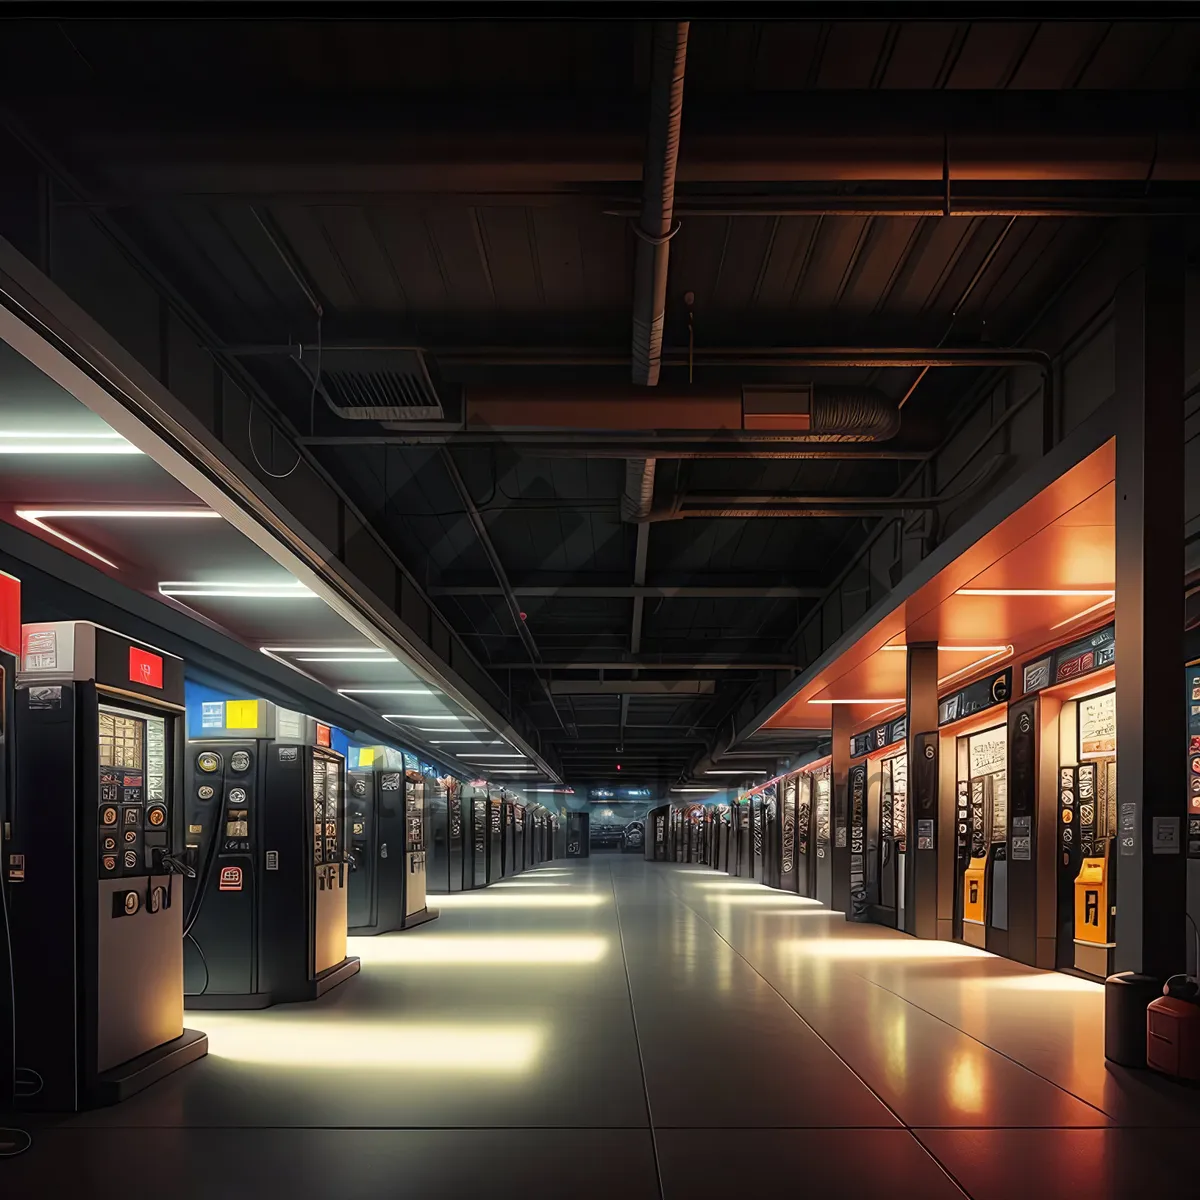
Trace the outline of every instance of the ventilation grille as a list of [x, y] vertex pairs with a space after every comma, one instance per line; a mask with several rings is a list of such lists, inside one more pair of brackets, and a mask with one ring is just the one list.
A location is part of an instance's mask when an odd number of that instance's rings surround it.
[[322, 361], [321, 383], [334, 409], [344, 418], [354, 420], [401, 421], [443, 420], [443, 409], [428, 372], [422, 350], [414, 349], [375, 351], [332, 351], [325, 354]]

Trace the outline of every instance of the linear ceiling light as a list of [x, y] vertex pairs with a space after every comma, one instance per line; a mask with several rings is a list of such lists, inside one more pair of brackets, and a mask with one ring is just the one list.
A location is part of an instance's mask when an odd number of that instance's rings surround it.
[[1012, 588], [1005, 589], [963, 588], [955, 594], [967, 596], [1012, 597], [1113, 597], [1116, 593], [1111, 589], [1080, 589], [1076, 588], [1056, 589], [1034, 589]]
[[298, 657], [296, 661], [300, 662], [321, 663], [363, 663], [384, 664], [397, 661], [392, 655], [363, 656], [345, 655], [347, 656], [320, 656]]
[[[364, 695], [368, 694], [385, 695], [429, 695], [433, 693], [427, 688], [364, 688], [353, 687], [337, 689], [339, 694], [346, 695]], [[303, 659], [299, 661], [314, 661]], [[404, 714], [392, 714], [399, 716]], [[436, 719], [443, 719], [441, 716]]]
[[485, 741], [477, 739], [434, 739], [430, 741], [430, 745], [500, 745], [505, 744], [500, 740]]
[[726, 769], [721, 769], [719, 770], [707, 770], [703, 773], [707, 775], [734, 776], [764, 776], [768, 774], [767, 770]]
[[115, 431], [70, 433], [64, 432], [0, 430], [0, 455], [139, 455], [144, 453]]
[[183, 597], [257, 599], [315, 599], [317, 594], [295, 579], [277, 582], [197, 581], [163, 581], [158, 584], [158, 589], [161, 594], [170, 598]]
[[87, 546], [46, 523], [48, 518], [61, 519], [144, 519], [149, 520], [172, 519], [221, 519], [220, 515], [210, 509], [192, 508], [158, 509], [106, 508], [76, 508], [55, 507], [51, 508], [19, 508], [15, 510], [17, 516], [33, 525], [45, 533], [81, 551], [115, 570], [119, 569], [115, 563]]
[[489, 754], [461, 753], [455, 755], [465, 761], [472, 762], [488, 760], [524, 760], [528, 756], [518, 753], [505, 753]]
[[404, 713], [383, 713], [384, 719], [405, 720], [430, 720], [442, 722], [459, 722], [472, 718], [452, 715]]
[[680, 787], [672, 786], [669, 790], [674, 793], [695, 793], [716, 794], [712, 787]]
[[868, 698], [866, 699], [813, 699], [806, 702], [811, 705], [893, 705], [906, 703], [905, 698]]
[[1066, 619], [1055, 624], [1050, 627], [1051, 632], [1073, 623], [1091, 614], [1104, 609], [1113, 604], [1115, 600], [1115, 594], [1112, 594]]
[[[422, 732], [434, 732], [443, 733], [448, 732], [479, 733], [490, 732], [485, 729], [465, 729], [450, 730], [443, 726], [411, 726]], [[387, 714], [383, 714], [385, 719], [393, 719]]]
[[307, 654], [368, 654], [392, 657], [387, 651], [371, 646], [329, 646], [321, 647], [299, 646], [260, 646], [260, 651], [264, 653]]

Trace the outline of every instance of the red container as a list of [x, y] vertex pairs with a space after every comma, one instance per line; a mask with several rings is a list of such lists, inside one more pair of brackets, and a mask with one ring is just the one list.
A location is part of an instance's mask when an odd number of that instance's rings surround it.
[[1147, 1011], [1147, 1065], [1173, 1078], [1193, 1082], [1200, 1082], [1200, 1005], [1170, 996], [1161, 996], [1149, 1004]]

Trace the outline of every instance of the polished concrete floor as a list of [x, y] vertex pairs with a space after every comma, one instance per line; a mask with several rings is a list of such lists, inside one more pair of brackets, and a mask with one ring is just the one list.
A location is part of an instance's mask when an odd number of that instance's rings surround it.
[[799, 1196], [998, 1200], [1015, 1196], [1144, 1197], [1169, 1186], [1196, 1195], [1200, 1096], [1145, 1074], [1105, 1069], [1101, 988], [1067, 976], [1034, 972], [963, 946], [919, 942], [877, 927], [852, 925], [806, 901], [706, 870], [607, 854], [586, 861], [550, 864], [483, 892], [438, 899], [443, 917], [410, 933], [354, 941], [363, 972], [319, 1002], [249, 1014], [194, 1013], [188, 1023], [210, 1032], [210, 1056], [117, 1108], [36, 1125], [32, 1150], [0, 1165], [0, 1194], [175, 1200], [277, 1196], [292, 1200], [366, 1200], [378, 1197], [716, 1198], [778, 1191]]

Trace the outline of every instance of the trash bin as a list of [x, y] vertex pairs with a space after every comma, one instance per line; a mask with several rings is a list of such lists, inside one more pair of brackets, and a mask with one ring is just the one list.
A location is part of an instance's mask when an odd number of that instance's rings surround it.
[[1105, 1056], [1107, 1060], [1125, 1067], [1146, 1068], [1146, 1034], [1148, 1005], [1163, 994], [1164, 980], [1128, 971], [1109, 976], [1105, 982]]

